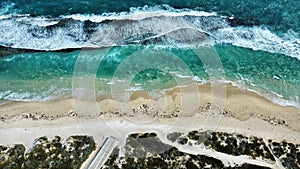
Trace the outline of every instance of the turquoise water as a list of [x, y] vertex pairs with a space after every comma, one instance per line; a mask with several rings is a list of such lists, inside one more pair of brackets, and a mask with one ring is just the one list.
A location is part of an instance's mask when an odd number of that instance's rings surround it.
[[[41, 1], [8, 0], [0, 2], [0, 43], [1, 49], [17, 49], [39, 50], [8, 55], [1, 53], [0, 62], [0, 100], [43, 101], [72, 97], [73, 76], [78, 73], [95, 79], [95, 90], [98, 95], [109, 92], [116, 78], [118, 83], [130, 82], [127, 90], [144, 90], [165, 89], [178, 85], [178, 79], [192, 80], [201, 83], [209, 83], [213, 75], [208, 73], [209, 66], [204, 64], [203, 59], [211, 59], [210, 55], [204, 56], [200, 59], [194, 51], [207, 42], [214, 47], [214, 51], [223, 65], [219, 67], [225, 71], [225, 76], [215, 75], [221, 80], [235, 85], [241, 88], [252, 90], [279, 104], [300, 106], [300, 12], [300, 4], [298, 0], [280, 1], [264, 1], [258, 0], [228, 1], [218, 0], [206, 1], [192, 0], [187, 2], [166, 0], [136, 1], [131, 0], [122, 2], [97, 0], [89, 1], [82, 0], [78, 1], [62, 0]], [[104, 49], [85, 51], [85, 47], [96, 47]], [[79, 67], [84, 72], [77, 72], [78, 60], [82, 60]]]
[[[77, 60], [81, 53], [79, 50], [72, 52], [45, 52], [29, 53], [12, 55], [0, 58], [1, 79], [0, 88], [0, 92], [1, 99], [16, 100], [49, 100], [67, 97], [70, 97], [72, 93], [72, 80], [74, 68]], [[242, 88], [248, 88], [256, 91], [275, 101], [277, 97], [288, 100], [295, 103], [299, 103], [300, 91], [300, 62], [298, 59], [279, 54], [274, 54], [262, 51], [254, 51], [250, 49], [223, 44], [215, 46], [215, 49], [218, 54], [223, 66], [226, 76], [224, 80], [229, 81]], [[155, 50], [159, 53], [168, 52], [174, 54], [172, 57], [177, 57], [189, 68], [188, 70], [176, 65], [173, 67], [161, 67], [150, 69], [145, 69], [134, 75], [130, 87], [137, 90], [144, 90], [165, 89], [176, 86], [175, 77], [184, 78], [197, 79], [199, 83], [209, 82], [210, 78], [203, 63], [192, 49], [164, 48], [158, 48], [151, 46], [130, 45], [111, 48], [106, 54], [98, 66], [96, 77], [96, 85], [95, 89], [96, 93], [107, 92], [111, 89], [111, 82], [113, 77], [122, 80], [126, 80], [126, 74], [114, 74], [121, 63], [126, 62], [129, 57], [134, 53], [140, 51], [147, 53]], [[134, 63], [128, 64], [127, 70], [134, 70], [135, 64], [143, 62], [143, 54], [141, 54]], [[85, 57], [87, 63], [94, 60], [89, 57]]]

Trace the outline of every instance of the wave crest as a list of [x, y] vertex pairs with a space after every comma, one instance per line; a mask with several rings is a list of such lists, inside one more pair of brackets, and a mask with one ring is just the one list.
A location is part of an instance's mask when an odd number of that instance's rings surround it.
[[[165, 44], [170, 45], [203, 43], [204, 38], [212, 40], [217, 44], [224, 43], [250, 48], [254, 50], [260, 50], [287, 55], [300, 59], [300, 39], [291, 32], [286, 33], [280, 36], [264, 27], [245, 25], [236, 18], [221, 16], [211, 13], [198, 11], [187, 9], [175, 9], [168, 6], [156, 6], [152, 7], [144, 6], [146, 7], [132, 8], [129, 12], [113, 13], [104, 13], [101, 15], [73, 15], [61, 16], [57, 18], [22, 16], [14, 16], [0, 19], [0, 32], [2, 36], [0, 38], [0, 45], [8, 47], [24, 49], [45, 50], [45, 51], [91, 47], [101, 47], [132, 44]], [[194, 33], [198, 31], [203, 33]]]

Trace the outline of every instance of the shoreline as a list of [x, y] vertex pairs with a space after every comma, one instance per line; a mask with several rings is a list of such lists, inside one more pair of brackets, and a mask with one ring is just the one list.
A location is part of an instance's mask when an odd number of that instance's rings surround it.
[[[130, 104], [120, 101], [112, 100], [112, 97], [106, 96], [94, 102], [70, 99], [48, 102], [14, 102], [0, 106], [0, 134], [9, 136], [1, 138], [0, 144], [11, 144], [15, 142], [22, 142], [26, 145], [36, 137], [44, 135], [49, 136], [57, 134], [59, 130], [62, 135], [83, 134], [87, 134], [89, 130], [92, 136], [96, 136], [95, 140], [102, 139], [96, 133], [109, 133], [114, 130], [118, 131], [117, 137], [125, 136], [132, 132], [143, 131], [164, 131], [167, 129], [190, 130], [201, 129], [214, 131], [235, 132], [247, 135], [253, 135], [267, 138], [268, 139], [284, 139], [295, 142], [300, 142], [300, 136], [298, 137], [300, 130], [298, 123], [300, 116], [300, 110], [294, 107], [277, 105], [253, 92], [245, 91], [239, 89], [231, 85], [227, 85], [225, 103], [223, 108], [218, 105], [211, 104], [211, 89], [210, 85], [199, 85], [199, 98], [195, 100], [196, 95], [188, 88], [175, 88], [168, 90], [164, 96], [154, 100], [149, 99], [150, 96], [143, 92], [139, 91], [135, 92], [130, 98]], [[103, 129], [100, 131], [90, 126], [96, 126]], [[191, 105], [195, 103], [193, 100], [199, 101], [197, 105]], [[183, 102], [187, 98], [191, 100]]]

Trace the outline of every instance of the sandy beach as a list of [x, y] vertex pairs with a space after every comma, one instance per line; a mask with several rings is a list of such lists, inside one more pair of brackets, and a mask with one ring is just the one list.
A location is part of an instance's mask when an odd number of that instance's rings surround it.
[[[224, 100], [224, 107], [215, 106], [211, 104], [212, 98], [211, 85], [199, 85], [199, 96], [183, 88], [176, 88], [166, 91], [164, 96], [155, 100], [149, 99], [149, 95], [142, 91], [134, 92], [130, 98], [130, 103], [125, 103], [107, 95], [94, 102], [71, 99], [47, 102], [14, 102], [0, 106], [0, 114], [1, 119], [0, 126], [0, 134], [7, 137], [1, 137], [0, 144], [6, 144], [23, 143], [27, 145], [35, 138], [41, 136], [47, 136], [62, 135], [66, 136], [76, 134], [88, 134], [95, 137], [96, 142], [101, 142], [103, 136], [110, 135], [114, 135], [122, 140], [129, 133], [141, 131], [154, 131], [164, 133], [168, 131], [190, 131], [194, 129], [199, 129], [231, 132], [235, 132], [247, 135], [253, 135], [276, 140], [288, 140], [291, 142], [300, 142], [300, 128], [299, 124], [300, 116], [300, 110], [294, 107], [277, 105], [253, 92], [242, 90], [228, 84], [226, 87], [226, 96]], [[191, 100], [183, 102], [187, 98]]]
[[295, 1], [284, 2], [250, 1], [196, 1], [186, 2], [165, 0], [135, 1], [84, 1], [64, 2], [53, 0], [49, 3], [5, 0], [1, 2], [0, 13], [0, 59], [0, 168], [101, 168], [105, 169], [118, 168], [173, 168], [272, 169], [300, 168], [300, 39], [299, 4]]
[[[99, 149], [108, 136], [112, 136], [118, 140], [118, 145], [122, 150], [127, 144], [128, 135], [135, 133], [143, 133], [152, 132], [157, 133], [157, 137], [165, 143], [172, 146], [177, 147], [180, 151], [196, 155], [204, 155], [210, 157], [216, 157], [221, 160], [227, 166], [241, 165], [245, 163], [264, 166], [272, 168], [284, 168], [276, 157], [276, 162], [271, 162], [267, 160], [253, 159], [246, 156], [234, 156], [225, 153], [221, 153], [200, 145], [182, 145], [168, 141], [168, 134], [175, 132], [188, 133], [191, 131], [204, 131], [234, 134], [240, 134], [248, 138], [256, 137], [263, 139], [266, 145], [268, 141], [279, 142], [285, 141], [289, 143], [293, 143], [298, 146], [300, 142], [300, 127], [298, 122], [300, 118], [300, 110], [294, 107], [277, 105], [253, 92], [242, 90], [228, 84], [226, 86], [226, 98], [220, 89], [220, 94], [216, 93], [212, 94], [214, 91], [210, 85], [201, 85], [197, 86], [199, 94], [195, 94], [194, 89], [188, 86], [175, 88], [165, 91], [164, 95], [156, 97], [143, 91], [139, 91], [133, 92], [128, 102], [114, 94], [110, 95], [106, 95], [93, 101], [89, 100], [67, 99], [48, 102], [12, 102], [1, 106], [0, 111], [1, 118], [0, 125], [0, 141], [1, 145], [6, 145], [21, 144], [30, 149], [33, 145], [33, 140], [40, 137], [45, 136], [51, 139], [59, 136], [63, 138], [67, 138], [73, 135], [85, 135], [93, 137], [98, 148]], [[96, 152], [94, 151], [91, 156], [82, 166], [83, 169], [88, 166]]]

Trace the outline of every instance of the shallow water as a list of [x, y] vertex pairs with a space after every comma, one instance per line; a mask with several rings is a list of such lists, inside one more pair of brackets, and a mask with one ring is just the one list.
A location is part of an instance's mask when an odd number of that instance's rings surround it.
[[[111, 91], [112, 81], [119, 83], [124, 83], [129, 80], [131, 85], [126, 89], [131, 90], [144, 90], [165, 89], [179, 85], [176, 79], [189, 79], [199, 83], [206, 83], [211, 81], [212, 79], [207, 72], [207, 66], [196, 53], [194, 49], [182, 48], [157, 48], [157, 46], [152, 46], [128, 45], [130, 46], [114, 47], [104, 52], [100, 49], [92, 52], [87, 51], [61, 52], [41, 52], [20, 54], [12, 55], [0, 58], [1, 78], [0, 82], [1, 99], [16, 100], [31, 100], [42, 101], [70, 97], [72, 93], [72, 85], [73, 75], [76, 75], [74, 68], [80, 56], [81, 62], [87, 63], [88, 67], [81, 72], [82, 77], [89, 76], [95, 79], [95, 92], [101, 94]], [[254, 51], [250, 49], [223, 44], [225, 45], [216, 45], [214, 48], [222, 64], [220, 68], [225, 71], [225, 77], [219, 80], [232, 83], [242, 88], [246, 88], [254, 90], [272, 100], [288, 99], [291, 105], [299, 102], [300, 90], [300, 64], [298, 59], [279, 54], [273, 54], [268, 52], [258, 51]], [[98, 61], [100, 63], [96, 65], [96, 73], [91, 66]]]
[[[151, 91], [157, 89], [162, 90], [189, 82], [208, 83], [214, 80], [232, 83], [242, 89], [254, 91], [278, 104], [300, 106], [300, 63], [299, 15], [300, 5], [296, 0], [275, 2], [255, 1], [224, 2], [219, 0], [207, 1], [190, 1], [186, 3], [179, 1], [126, 1], [121, 4], [115, 1], [104, 1], [100, 0], [88, 1], [52, 1], [47, 2], [6, 0], [0, 3], [0, 45], [8, 49], [14, 48], [21, 49], [40, 50], [35, 52], [21, 52], [17, 54], [7, 55], [0, 58], [0, 99], [7, 100], [34, 101], [44, 101], [72, 97], [74, 84], [74, 76], [81, 76], [90, 78], [95, 85], [92, 90], [99, 96], [112, 90], [112, 86], [118, 84], [127, 84], [122, 90], [134, 91], [139, 90]], [[203, 48], [210, 47], [210, 53], [200, 52], [201, 58], [197, 52]], [[85, 47], [100, 47], [103, 49], [87, 51]]]

